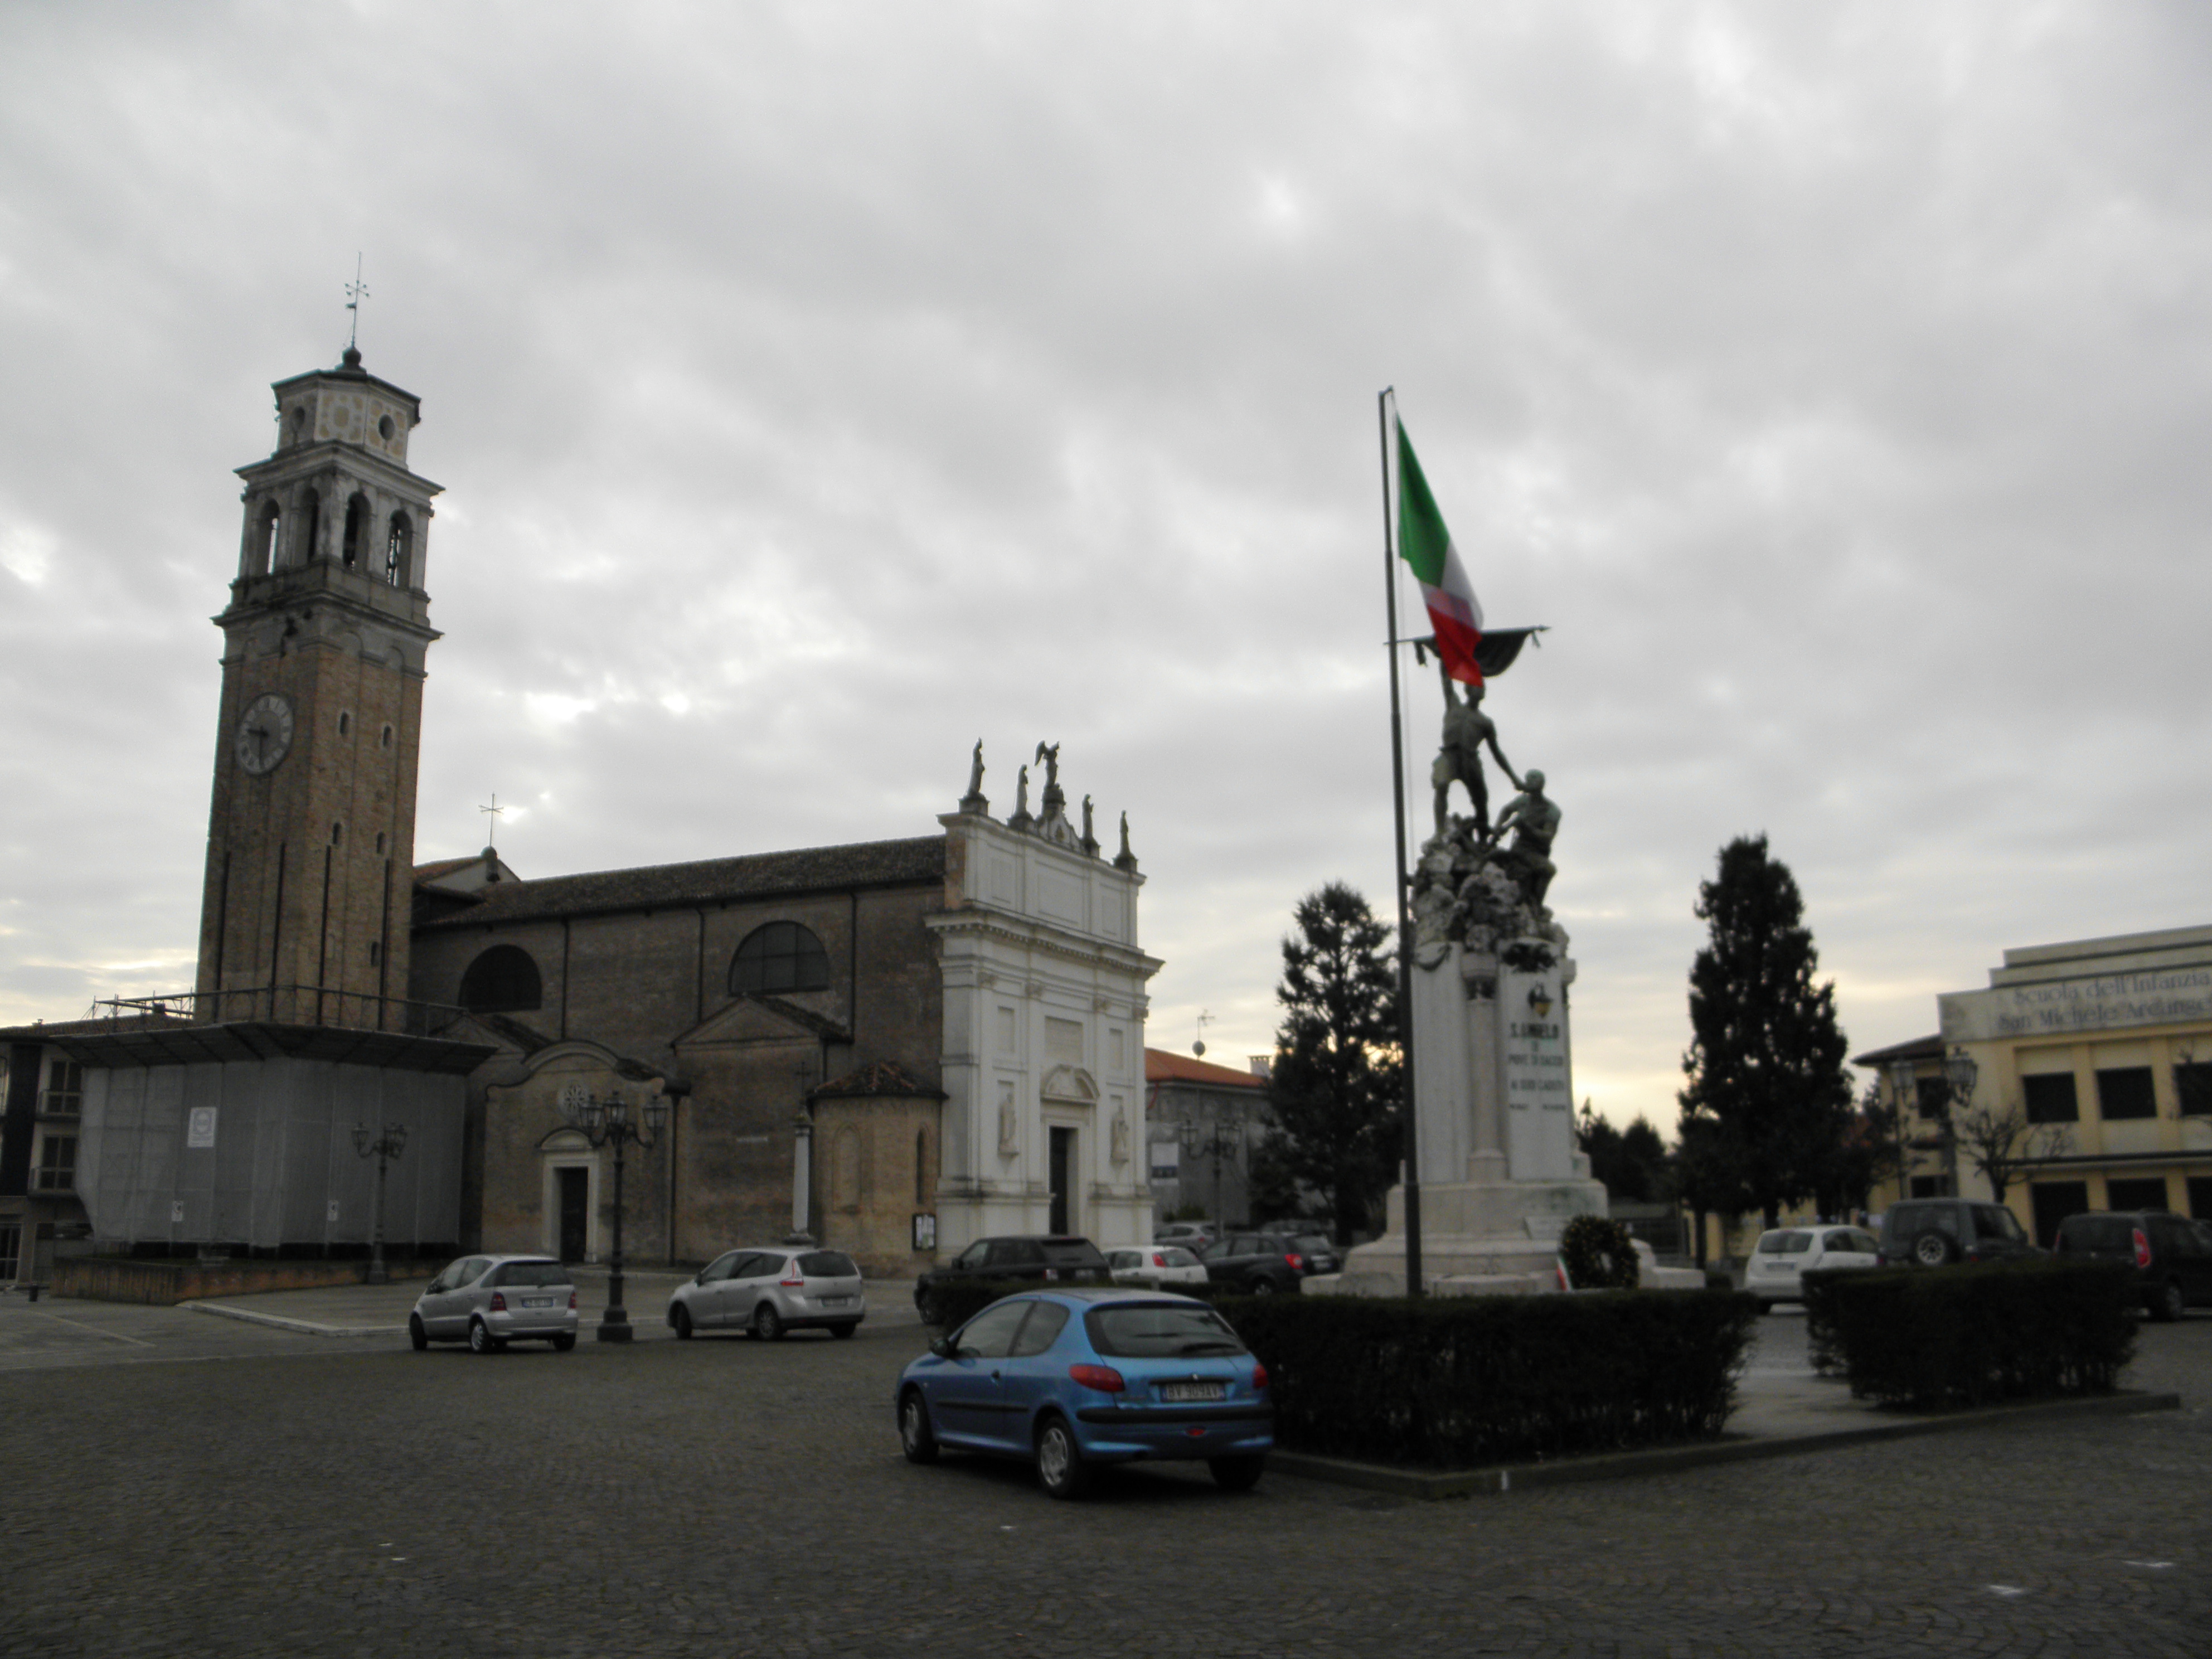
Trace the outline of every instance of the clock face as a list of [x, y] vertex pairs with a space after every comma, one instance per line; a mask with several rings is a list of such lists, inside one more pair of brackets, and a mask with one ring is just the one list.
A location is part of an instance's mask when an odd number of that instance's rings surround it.
[[238, 763], [251, 775], [264, 775], [272, 770], [287, 755], [294, 738], [295, 719], [290, 702], [279, 694], [267, 692], [249, 704], [234, 736], [234, 745]]

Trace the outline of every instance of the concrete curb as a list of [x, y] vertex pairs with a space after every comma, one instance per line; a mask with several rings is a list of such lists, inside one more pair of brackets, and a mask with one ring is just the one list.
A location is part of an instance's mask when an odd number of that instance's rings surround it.
[[361, 1327], [342, 1327], [320, 1324], [212, 1302], [187, 1301], [174, 1305], [180, 1309], [310, 1335], [340, 1338], [375, 1337], [405, 1334], [406, 1324]]
[[1721, 1441], [1534, 1463], [1432, 1474], [1279, 1449], [1269, 1454], [1270, 1472], [1428, 1500], [1504, 1492], [1576, 1482], [1638, 1478], [1717, 1464], [1809, 1454], [1919, 1436], [2084, 1416], [2104, 1417], [2180, 1409], [2178, 1394], [2124, 1394], [2043, 1401], [1811, 1433], [1724, 1438]]

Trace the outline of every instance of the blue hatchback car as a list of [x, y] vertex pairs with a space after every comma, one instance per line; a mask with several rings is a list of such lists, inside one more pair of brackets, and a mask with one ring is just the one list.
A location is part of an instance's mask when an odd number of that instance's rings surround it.
[[1272, 1446], [1273, 1415], [1266, 1371], [1216, 1310], [1194, 1298], [1121, 1287], [1068, 1288], [1019, 1293], [991, 1304], [902, 1370], [895, 1400], [904, 1455], [915, 1464], [934, 1462], [941, 1447], [1033, 1461], [1046, 1492], [1062, 1499], [1082, 1495], [1097, 1465], [1143, 1460], [1205, 1460], [1220, 1486], [1246, 1491], [1257, 1483]]

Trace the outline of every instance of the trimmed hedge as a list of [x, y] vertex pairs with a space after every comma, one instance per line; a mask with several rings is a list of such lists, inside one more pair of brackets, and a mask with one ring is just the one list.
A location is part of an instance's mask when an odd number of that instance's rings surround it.
[[2039, 1259], [1931, 1268], [1808, 1273], [1803, 1286], [1814, 1364], [1823, 1370], [1842, 1370], [1855, 1396], [1926, 1409], [1973, 1406], [2031, 1397], [2112, 1393], [2133, 1353], [2139, 1293], [2128, 1265]]
[[1287, 1449], [1444, 1469], [1608, 1451], [1719, 1437], [1734, 1404], [1734, 1377], [1757, 1321], [1753, 1298], [1733, 1291], [1641, 1291], [1462, 1298], [1242, 1297], [1223, 1310], [1267, 1369], [1277, 1408], [1277, 1441]]

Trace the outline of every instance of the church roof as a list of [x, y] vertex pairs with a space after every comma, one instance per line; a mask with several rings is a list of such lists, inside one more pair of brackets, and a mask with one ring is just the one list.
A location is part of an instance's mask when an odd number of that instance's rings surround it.
[[941, 883], [945, 873], [945, 837], [941, 836], [843, 845], [524, 881], [500, 881], [465, 896], [475, 902], [435, 917], [417, 917], [417, 930], [431, 931], [592, 914], [678, 908], [823, 890]]

